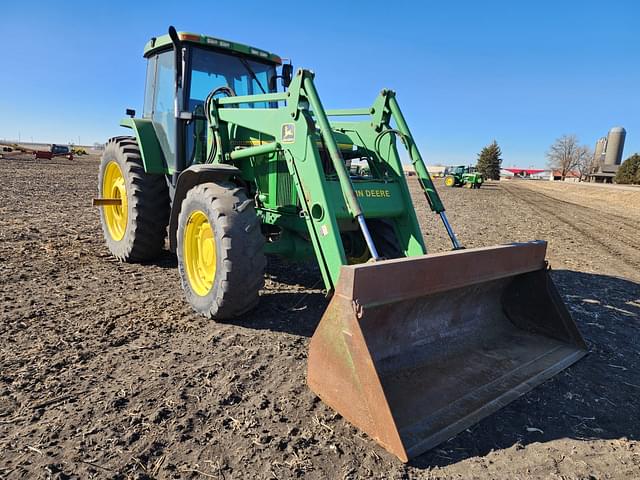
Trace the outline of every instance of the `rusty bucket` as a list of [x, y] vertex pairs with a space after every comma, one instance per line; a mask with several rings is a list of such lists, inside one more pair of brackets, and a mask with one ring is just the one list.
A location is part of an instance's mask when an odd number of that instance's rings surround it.
[[308, 385], [322, 400], [400, 459], [405, 462], [446, 440], [499, 409], [569, 366], [586, 354], [585, 343], [554, 285], [545, 263], [546, 241], [532, 242], [466, 250], [343, 267], [335, 293], [311, 340], [308, 362]]

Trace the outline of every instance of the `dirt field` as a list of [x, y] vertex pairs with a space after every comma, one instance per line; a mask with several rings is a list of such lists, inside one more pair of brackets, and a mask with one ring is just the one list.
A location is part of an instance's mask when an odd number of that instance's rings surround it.
[[[109, 256], [102, 240], [97, 211], [88, 205], [96, 191], [97, 159], [73, 160], [0, 159], [0, 413], [0, 478], [348, 478], [556, 478], [575, 479], [640, 478], [640, 256], [638, 226], [640, 199], [636, 196], [613, 208], [607, 202], [581, 197], [579, 191], [539, 182], [511, 181], [489, 184], [478, 190], [440, 188], [452, 224], [467, 247], [536, 239], [549, 239], [549, 256], [556, 281], [592, 351], [585, 359], [485, 420], [404, 466], [325, 406], [304, 386], [307, 344], [327, 303], [319, 289], [319, 273], [307, 265], [291, 266], [270, 258], [260, 309], [234, 322], [217, 324], [196, 316], [183, 300], [174, 257], [168, 253], [152, 265], [120, 264]], [[431, 251], [448, 249], [441, 225], [431, 216], [421, 195], [415, 199]]]
[[535, 189], [540, 193], [562, 201], [568, 201], [606, 213], [616, 213], [624, 217], [629, 217], [640, 221], [640, 208], [637, 208], [640, 203], [640, 186], [582, 183], [537, 181], [520, 181], [519, 185]]

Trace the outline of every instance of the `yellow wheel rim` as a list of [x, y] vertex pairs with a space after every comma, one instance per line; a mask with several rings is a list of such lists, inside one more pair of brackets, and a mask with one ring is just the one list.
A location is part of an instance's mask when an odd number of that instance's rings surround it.
[[454, 180], [453, 179], [449, 177], [450, 178], [445, 179], [445, 185], [451, 187], [449, 186], [453, 186], [454, 182]]
[[107, 165], [103, 176], [102, 187], [102, 194], [103, 198], [113, 198], [121, 200], [121, 204], [105, 206], [103, 208], [105, 222], [110, 235], [115, 241], [120, 241], [124, 237], [127, 225], [128, 213], [127, 191], [124, 177], [119, 165], [114, 160]]
[[201, 296], [205, 296], [211, 289], [213, 285], [216, 271], [216, 244], [213, 230], [206, 214], [199, 210], [195, 210], [189, 215], [184, 232], [183, 243], [183, 261], [187, 278], [192, 289], [195, 293]]

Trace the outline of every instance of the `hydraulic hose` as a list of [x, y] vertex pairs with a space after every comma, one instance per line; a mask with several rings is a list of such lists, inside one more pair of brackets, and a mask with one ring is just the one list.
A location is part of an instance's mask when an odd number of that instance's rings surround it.
[[205, 113], [212, 135], [212, 147], [208, 157], [207, 158], [207, 163], [213, 163], [217, 151], [218, 143], [218, 137], [211, 120], [210, 111], [211, 102], [212, 102], [217, 94], [222, 93], [226, 94], [226, 96], [231, 97], [236, 96], [235, 90], [228, 86], [221, 86], [212, 90], [207, 96], [205, 100]]

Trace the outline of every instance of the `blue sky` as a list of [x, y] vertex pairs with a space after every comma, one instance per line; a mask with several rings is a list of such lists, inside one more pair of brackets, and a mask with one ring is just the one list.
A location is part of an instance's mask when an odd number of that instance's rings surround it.
[[369, 106], [382, 87], [396, 89], [401, 106], [428, 164], [474, 163], [479, 150], [495, 138], [503, 149], [504, 166], [545, 166], [545, 151], [558, 135], [574, 133], [590, 147], [613, 126], [622, 125], [628, 130], [624, 156], [640, 151], [640, 41], [638, 36], [640, 1], [619, 0], [609, 6], [601, 1], [419, 1], [224, 2], [204, 1], [142, 2], [39, 2], [27, 1], [3, 3], [0, 19], [0, 138], [17, 138], [19, 134], [23, 140], [94, 143], [122, 132], [118, 124], [127, 106], [141, 111], [145, 65], [141, 54], [144, 43], [152, 36], [163, 34], [171, 23], [181, 30], [197, 32], [250, 44], [292, 59], [295, 66], [315, 70], [318, 89], [326, 108]]

